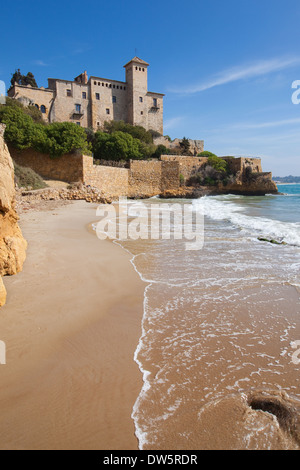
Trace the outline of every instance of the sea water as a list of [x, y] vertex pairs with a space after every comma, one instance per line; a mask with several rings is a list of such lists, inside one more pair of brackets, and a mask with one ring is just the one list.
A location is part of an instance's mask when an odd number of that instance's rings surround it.
[[[201, 211], [205, 214], [204, 245], [201, 250], [187, 251], [184, 240], [131, 240], [118, 242], [132, 254], [132, 264], [145, 282], [144, 314], [141, 337], [134, 356], [143, 376], [144, 384], [132, 412], [140, 449], [286, 449], [299, 448], [298, 424], [300, 391], [299, 361], [295, 360], [295, 342], [300, 341], [300, 310], [299, 305], [300, 269], [300, 185], [279, 185], [279, 195], [253, 196], [224, 195], [204, 197], [196, 200], [164, 201], [191, 205], [193, 211]], [[280, 413], [272, 412], [270, 402], [284, 405], [286, 419], [291, 412], [293, 425], [281, 421]], [[250, 406], [266, 397], [269, 404], [267, 411]], [[142, 204], [164, 203], [158, 199], [151, 199]]]

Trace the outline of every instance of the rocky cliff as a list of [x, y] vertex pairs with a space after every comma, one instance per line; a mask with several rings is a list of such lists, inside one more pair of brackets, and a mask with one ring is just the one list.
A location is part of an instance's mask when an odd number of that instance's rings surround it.
[[251, 173], [248, 175], [244, 173], [238, 173], [235, 178], [234, 182], [229, 183], [225, 186], [222, 184], [219, 185], [220, 192], [226, 193], [246, 195], [261, 195], [278, 193], [278, 189], [276, 183], [272, 179], [272, 173], [268, 172], [263, 172], [261, 173]]
[[14, 166], [7, 147], [4, 141], [3, 135], [5, 127], [0, 124], [0, 307], [6, 302], [6, 291], [1, 276], [9, 275], [13, 275], [21, 271], [26, 255], [26, 250], [27, 244], [21, 233], [18, 223], [18, 217], [15, 208]]

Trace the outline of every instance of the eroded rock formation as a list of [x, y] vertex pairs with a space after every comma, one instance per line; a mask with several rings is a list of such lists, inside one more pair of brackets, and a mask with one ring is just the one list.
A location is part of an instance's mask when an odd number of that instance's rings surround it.
[[6, 291], [1, 276], [9, 275], [13, 275], [21, 271], [25, 260], [27, 243], [23, 237], [18, 224], [18, 216], [15, 209], [15, 199], [14, 168], [13, 163], [3, 137], [5, 127], [0, 123], [0, 307], [3, 306], [6, 300]]

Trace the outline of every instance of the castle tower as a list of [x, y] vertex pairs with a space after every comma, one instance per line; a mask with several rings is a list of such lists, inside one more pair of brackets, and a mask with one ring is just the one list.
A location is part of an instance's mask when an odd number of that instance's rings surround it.
[[128, 107], [127, 121], [131, 124], [136, 125], [140, 125], [147, 129], [148, 127], [148, 110], [147, 93], [148, 89], [147, 70], [149, 64], [137, 57], [134, 58], [124, 66], [126, 72], [127, 94], [127, 109]]

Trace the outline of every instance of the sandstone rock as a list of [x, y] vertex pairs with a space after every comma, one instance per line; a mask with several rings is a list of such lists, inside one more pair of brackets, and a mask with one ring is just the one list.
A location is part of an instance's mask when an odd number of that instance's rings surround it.
[[9, 212], [12, 208], [12, 203], [14, 199], [15, 190], [14, 185], [14, 168], [13, 163], [5, 143], [3, 138], [4, 137], [0, 136], [0, 211], [4, 213]]
[[23, 202], [29, 202], [42, 200], [46, 201], [71, 200], [84, 200], [88, 202], [105, 204], [109, 204], [113, 201], [110, 198], [106, 197], [102, 191], [96, 188], [79, 183], [77, 184], [73, 184], [69, 189], [61, 188], [63, 189], [47, 188], [39, 190], [29, 191], [22, 191], [21, 194]]
[[2, 307], [6, 302], [6, 290], [1, 277], [0, 278], [0, 307]]
[[165, 199], [181, 198], [186, 199], [197, 199], [204, 196], [209, 195], [214, 195], [220, 193], [215, 188], [211, 188], [204, 186], [200, 187], [188, 186], [183, 186], [179, 188], [174, 190], [166, 190], [162, 192], [159, 196], [160, 198]]
[[243, 174], [238, 174], [235, 179], [235, 181], [225, 186], [219, 184], [219, 192], [246, 195], [257, 195], [274, 194], [278, 193], [278, 188], [276, 184], [272, 179], [272, 173], [266, 172], [262, 173], [256, 173], [252, 174], [250, 178], [246, 179]]
[[[11, 275], [21, 272], [26, 255], [27, 244], [21, 233], [18, 223], [18, 216], [15, 209], [15, 196], [14, 173], [14, 166], [7, 147], [4, 141], [2, 132], [0, 132], [0, 276]], [[6, 298], [6, 290], [0, 277], [0, 306], [4, 305]], [[0, 124], [1, 130], [3, 131], [3, 125]]]

